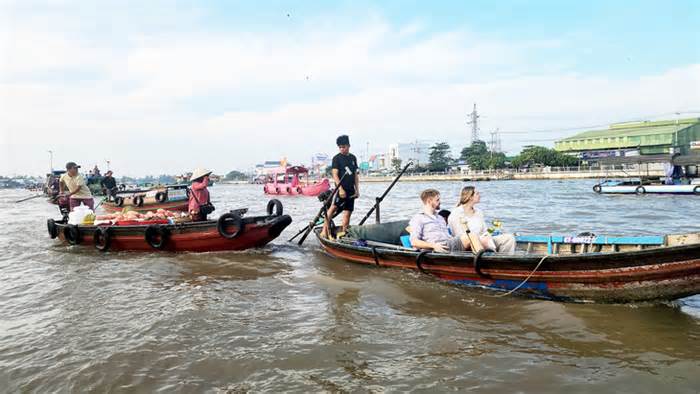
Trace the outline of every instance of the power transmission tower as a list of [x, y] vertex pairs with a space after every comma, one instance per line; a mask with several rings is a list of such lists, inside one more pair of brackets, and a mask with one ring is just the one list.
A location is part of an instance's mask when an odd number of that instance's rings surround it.
[[469, 120], [466, 124], [471, 125], [472, 129], [471, 136], [471, 143], [473, 144], [475, 141], [479, 140], [479, 133], [478, 120], [481, 116], [477, 114], [476, 103], [474, 103], [473, 110], [469, 115]]

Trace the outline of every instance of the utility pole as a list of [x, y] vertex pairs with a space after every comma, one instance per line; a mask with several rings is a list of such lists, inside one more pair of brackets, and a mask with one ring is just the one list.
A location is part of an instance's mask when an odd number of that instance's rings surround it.
[[489, 148], [491, 152], [495, 152], [497, 153], [501, 152], [501, 140], [499, 132], [501, 130], [498, 128], [494, 131], [490, 132], [491, 138], [489, 144]]
[[50, 173], [54, 172], [53, 171], [53, 152], [52, 150], [48, 150], [48, 152], [50, 155]]
[[500, 153], [502, 150], [501, 143], [500, 130], [498, 127], [496, 130], [496, 152]]
[[370, 162], [369, 164], [370, 158], [369, 149], [370, 143], [368, 140], [366, 143], [366, 156], [365, 160], [367, 163], [367, 169], [365, 174], [367, 174], [369, 172], [369, 168]]
[[478, 120], [481, 116], [477, 114], [476, 103], [474, 103], [473, 110], [469, 115], [469, 119], [467, 123], [469, 126], [470, 124], [472, 129], [471, 132], [471, 141], [472, 145], [475, 141], [479, 140], [479, 133]]
[[106, 161], [107, 167], [107, 171], [111, 170], [110, 169], [110, 167], [111, 161], [109, 159], [104, 160]]

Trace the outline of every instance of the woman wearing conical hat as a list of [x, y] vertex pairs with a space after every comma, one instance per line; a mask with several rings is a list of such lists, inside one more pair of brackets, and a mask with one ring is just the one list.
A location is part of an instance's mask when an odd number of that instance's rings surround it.
[[191, 183], [188, 210], [193, 221], [203, 221], [207, 220], [207, 215], [213, 211], [213, 205], [211, 205], [209, 192], [207, 188], [209, 181], [209, 176], [212, 171], [209, 171], [202, 168], [197, 168], [192, 174], [190, 179]]

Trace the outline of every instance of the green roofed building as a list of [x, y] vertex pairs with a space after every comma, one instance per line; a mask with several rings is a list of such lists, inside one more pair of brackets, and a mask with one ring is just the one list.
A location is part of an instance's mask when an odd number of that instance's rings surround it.
[[679, 153], [685, 155], [696, 153], [700, 143], [700, 118], [659, 121], [632, 122], [613, 124], [607, 129], [587, 131], [555, 142], [555, 150], [565, 153], [574, 154], [583, 159], [617, 156], [652, 155]]

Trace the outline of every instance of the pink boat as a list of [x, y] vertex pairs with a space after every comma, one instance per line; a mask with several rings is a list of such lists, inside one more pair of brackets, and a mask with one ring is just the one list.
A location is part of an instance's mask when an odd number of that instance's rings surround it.
[[308, 175], [308, 169], [302, 166], [293, 166], [286, 168], [280, 168], [278, 172], [273, 173], [268, 179], [264, 186], [264, 190], [265, 194], [278, 195], [293, 195], [316, 196], [330, 189], [330, 182], [326, 177], [311, 184]]

